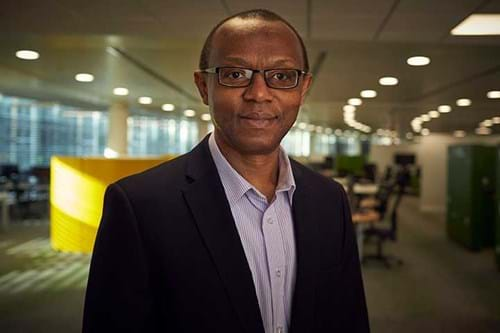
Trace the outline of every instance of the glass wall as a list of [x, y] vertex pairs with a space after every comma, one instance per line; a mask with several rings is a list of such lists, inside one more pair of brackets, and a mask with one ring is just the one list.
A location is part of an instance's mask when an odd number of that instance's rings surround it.
[[128, 151], [130, 156], [139, 156], [165, 154], [182, 154], [192, 149], [198, 142], [198, 125], [196, 121], [187, 119], [166, 118], [140, 115], [142, 116], [130, 116], [128, 119]]
[[107, 127], [107, 114], [99, 111], [83, 111], [73, 108], [52, 104], [41, 103], [33, 100], [2, 96], [0, 100], [0, 164], [17, 164], [20, 170], [26, 170], [33, 166], [49, 166], [51, 156], [55, 154], [60, 155], [102, 155], [105, 147]]
[[361, 149], [361, 142], [359, 138], [352, 133], [348, 133], [338, 136], [334, 134], [319, 133], [305, 129], [292, 128], [288, 134], [283, 139], [282, 144], [289, 155], [297, 157], [309, 157], [314, 156], [318, 157], [325, 156], [347, 155], [352, 156], [361, 154], [365, 151]]
[[[107, 141], [108, 123], [108, 112], [101, 110], [91, 111], [50, 103], [44, 103], [34, 100], [0, 95], [0, 164], [16, 164], [22, 171], [34, 166], [49, 166], [51, 155], [92, 156], [103, 156]], [[199, 142], [201, 127], [213, 131], [213, 125], [199, 126], [197, 119], [175, 116], [150, 113], [132, 109], [132, 114], [128, 119], [128, 151], [130, 156], [143, 156], [165, 154], [181, 154], [187, 152]], [[314, 157], [344, 155], [357, 155], [367, 153], [370, 147], [362, 147], [360, 138], [350, 133], [340, 135], [321, 133], [293, 127], [283, 140], [282, 144], [287, 152], [293, 157]]]

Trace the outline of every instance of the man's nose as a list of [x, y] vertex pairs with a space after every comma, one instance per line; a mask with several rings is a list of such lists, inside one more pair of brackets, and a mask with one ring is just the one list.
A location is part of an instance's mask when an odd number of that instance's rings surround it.
[[262, 102], [266, 102], [271, 101], [272, 97], [272, 93], [271, 88], [268, 87], [265, 81], [264, 74], [262, 73], [254, 73], [250, 85], [246, 89], [243, 96], [244, 100], [250, 100], [261, 103]]

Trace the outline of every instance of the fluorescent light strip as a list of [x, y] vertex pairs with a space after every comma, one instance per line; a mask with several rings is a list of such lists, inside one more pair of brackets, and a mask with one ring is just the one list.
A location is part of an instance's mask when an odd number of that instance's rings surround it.
[[451, 35], [462, 36], [473, 36], [496, 35], [500, 35], [500, 14], [472, 14], [451, 30]]

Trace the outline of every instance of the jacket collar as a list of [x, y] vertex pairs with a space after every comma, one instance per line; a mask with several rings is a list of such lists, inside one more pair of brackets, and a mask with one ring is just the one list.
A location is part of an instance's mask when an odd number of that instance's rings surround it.
[[186, 175], [190, 184], [183, 190], [183, 194], [193, 215], [199, 231], [218, 271], [226, 290], [227, 295], [241, 322], [245, 332], [252, 333], [264, 333], [260, 311], [251, 272], [235, 224], [221, 181], [208, 148], [208, 136], [192, 150], [188, 157]]
[[[227, 294], [240, 320], [245, 331], [251, 333], [264, 333], [261, 316], [253, 280], [224, 189], [208, 147], [208, 136], [189, 153], [186, 168], [186, 176], [189, 183], [183, 190], [183, 194], [190, 208], [202, 237], [226, 288]], [[309, 196], [307, 180], [302, 166], [291, 159], [291, 165], [296, 184], [292, 205], [293, 213], [297, 261], [297, 273], [292, 308], [291, 332], [309, 332], [313, 324], [315, 278], [319, 251], [317, 244], [319, 234], [314, 216], [313, 198]]]

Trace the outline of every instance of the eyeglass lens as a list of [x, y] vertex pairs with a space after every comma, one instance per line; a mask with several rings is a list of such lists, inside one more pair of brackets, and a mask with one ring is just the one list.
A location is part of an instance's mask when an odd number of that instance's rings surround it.
[[[299, 73], [294, 69], [270, 69], [265, 71], [265, 81], [269, 87], [281, 89], [286, 88], [292, 88], [297, 85]], [[219, 69], [219, 80], [221, 84], [233, 87], [244, 87], [249, 85], [252, 79], [254, 73], [251, 69], [235, 68], [223, 67]]]

